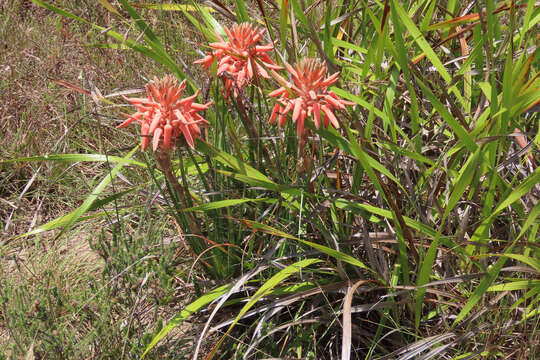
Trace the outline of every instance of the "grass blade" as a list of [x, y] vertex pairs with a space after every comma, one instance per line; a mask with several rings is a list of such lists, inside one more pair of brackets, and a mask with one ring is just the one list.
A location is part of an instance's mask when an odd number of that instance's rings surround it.
[[36, 156], [4, 160], [0, 161], [0, 164], [4, 163], [19, 162], [34, 162], [45, 161], [64, 162], [68, 163], [75, 162], [98, 162], [119, 163], [121, 162], [127, 165], [135, 165], [139, 167], [146, 168], [147, 166], [146, 164], [135, 160], [130, 159], [126, 159], [118, 156], [104, 155], [98, 154], [52, 154], [50, 155]]
[[207, 293], [188, 305], [179, 313], [170, 320], [163, 328], [151, 341], [140, 358], [141, 359], [157, 344], [173, 329], [186, 319], [192, 314], [200, 310], [213, 301], [217, 299], [226, 293], [231, 289], [232, 285], [228, 284], [219, 287]]
[[212, 351], [206, 358], [211, 360], [223, 341], [238, 322], [244, 315], [250, 309], [264, 296], [274, 288], [291, 276], [299, 272], [304, 268], [313, 264], [322, 262], [322, 260], [316, 259], [305, 259], [288, 266], [273, 276], [263, 284], [240, 311], [233, 322], [225, 333], [220, 339]]

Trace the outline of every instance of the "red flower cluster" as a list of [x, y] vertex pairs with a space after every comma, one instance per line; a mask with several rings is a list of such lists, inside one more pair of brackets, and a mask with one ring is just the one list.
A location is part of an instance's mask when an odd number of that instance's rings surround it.
[[146, 85], [146, 92], [147, 98], [123, 98], [137, 108], [137, 112], [117, 127], [122, 128], [136, 121], [141, 125], [141, 146], [143, 150], [147, 148], [151, 137], [153, 138], [152, 145], [153, 152], [157, 150], [160, 144], [163, 150], [170, 150], [182, 136], [190, 147], [194, 148], [194, 138], [201, 136], [201, 127], [208, 125], [207, 121], [198, 114], [199, 111], [207, 110], [213, 102], [202, 105], [194, 102], [200, 91], [189, 97], [181, 99], [180, 98], [186, 87], [186, 79], [179, 84], [173, 76], [169, 75], [161, 79], [155, 78], [153, 82]]
[[278, 70], [283, 68], [274, 63], [267, 53], [273, 49], [273, 44], [260, 45], [260, 41], [264, 33], [264, 29], [260, 29], [248, 23], [234, 24], [230, 30], [226, 26], [224, 29], [228, 37], [228, 41], [226, 41], [216, 32], [219, 42], [209, 44], [210, 47], [214, 49], [212, 53], [201, 59], [193, 63], [202, 64], [205, 69], [209, 68], [216, 59], [217, 63], [217, 76], [224, 78], [225, 84], [225, 95], [229, 96], [232, 88], [234, 95], [237, 95], [237, 89], [240, 89], [252, 80], [256, 74], [264, 78], [270, 78], [263, 65], [268, 68]]
[[287, 70], [291, 76], [294, 83], [289, 82], [275, 72], [272, 72], [273, 76], [281, 83], [282, 87], [268, 94], [272, 97], [278, 97], [277, 103], [274, 107], [269, 120], [271, 124], [277, 120], [279, 126], [283, 126], [286, 122], [286, 114], [292, 110], [292, 119], [297, 125], [297, 136], [304, 136], [304, 124], [306, 117], [313, 116], [314, 122], [317, 129], [321, 126], [321, 111], [324, 115], [323, 122], [325, 129], [331, 123], [335, 128], [339, 128], [339, 123], [334, 113], [335, 109], [345, 109], [345, 105], [354, 105], [354, 103], [341, 99], [332, 91], [326, 90], [329, 86], [337, 81], [339, 74], [336, 73], [326, 78], [327, 69], [325, 65], [316, 59], [306, 58], [294, 67], [286, 63]]
[[[265, 30], [247, 23], [235, 24], [230, 29], [223, 27], [228, 36], [228, 42], [216, 34], [220, 42], [210, 44], [213, 53], [195, 62], [207, 69], [217, 60], [217, 75], [223, 78], [225, 83], [225, 96], [230, 96], [231, 89], [236, 97], [238, 90], [252, 81], [255, 76], [270, 78], [265, 66], [282, 86], [268, 95], [277, 98], [269, 120], [271, 124], [277, 122], [280, 127], [284, 126], [287, 120], [287, 114], [292, 113], [292, 122], [296, 123], [297, 135], [305, 140], [308, 132], [305, 128], [305, 119], [312, 116], [316, 129], [320, 128], [321, 122], [326, 129], [331, 123], [336, 129], [340, 126], [335, 114], [336, 109], [343, 110], [354, 103], [341, 99], [332, 91], [327, 88], [338, 80], [338, 72], [328, 77], [326, 64], [316, 59], [306, 58], [294, 66], [284, 63], [292, 81], [288, 81], [275, 71], [283, 68], [274, 63], [268, 54], [273, 48], [273, 44], [259, 45]], [[147, 149], [151, 136], [153, 140], [153, 151], [157, 150], [161, 144], [163, 150], [170, 150], [182, 136], [190, 147], [194, 148], [194, 139], [201, 136], [201, 127], [209, 124], [197, 112], [207, 110], [212, 102], [203, 105], [194, 102], [200, 91], [190, 97], [179, 99], [186, 87], [186, 80], [179, 83], [173, 76], [167, 76], [146, 85], [147, 98], [124, 98], [139, 110], [118, 127], [124, 127], [136, 121], [141, 125], [142, 149]]]

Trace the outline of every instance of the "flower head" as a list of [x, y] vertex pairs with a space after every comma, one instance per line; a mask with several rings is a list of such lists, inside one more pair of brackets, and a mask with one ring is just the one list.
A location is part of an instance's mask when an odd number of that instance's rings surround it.
[[321, 111], [324, 116], [323, 120], [323, 124], [325, 128], [331, 123], [335, 128], [339, 128], [339, 123], [334, 113], [335, 109], [345, 109], [345, 105], [354, 105], [354, 103], [340, 99], [334, 92], [327, 88], [338, 80], [339, 73], [326, 77], [327, 70], [326, 66], [317, 59], [305, 58], [299, 64], [294, 67], [286, 63], [287, 70], [291, 76], [294, 83], [289, 82], [275, 72], [271, 72], [277, 80], [281, 83], [282, 87], [270, 93], [269, 96], [278, 98], [277, 103], [274, 107], [269, 120], [271, 124], [277, 120], [279, 126], [283, 126], [286, 122], [286, 114], [292, 111], [292, 121], [297, 124], [297, 132], [298, 136], [304, 136], [304, 123], [306, 118], [312, 116], [317, 130], [321, 124]]
[[226, 41], [216, 32], [219, 42], [208, 44], [213, 49], [212, 53], [194, 63], [202, 64], [205, 69], [209, 68], [216, 59], [217, 63], [217, 76], [224, 77], [226, 96], [230, 94], [232, 88], [234, 95], [241, 88], [252, 80], [256, 74], [264, 78], [270, 78], [266, 70], [262, 65], [270, 69], [278, 70], [283, 68], [274, 63], [267, 53], [273, 50], [273, 44], [261, 45], [260, 43], [265, 30], [248, 23], [234, 24], [229, 30], [226, 26], [224, 29], [228, 37], [228, 41]]
[[169, 75], [161, 79], [155, 78], [153, 82], [146, 85], [146, 98], [123, 98], [139, 110], [128, 117], [129, 118], [117, 127], [122, 128], [136, 121], [141, 125], [141, 148], [146, 150], [152, 136], [152, 148], [155, 152], [160, 146], [164, 150], [169, 150], [182, 136], [190, 147], [194, 148], [194, 139], [201, 136], [201, 127], [208, 125], [207, 121], [197, 113], [208, 109], [212, 102], [203, 105], [193, 102], [201, 91], [199, 90], [193, 95], [186, 98], [180, 98], [186, 87], [186, 79], [179, 84], [173, 76]]

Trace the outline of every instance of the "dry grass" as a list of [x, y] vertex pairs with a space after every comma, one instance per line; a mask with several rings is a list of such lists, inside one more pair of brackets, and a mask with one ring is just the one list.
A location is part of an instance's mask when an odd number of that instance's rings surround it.
[[[133, 88], [140, 84], [142, 75], [154, 65], [130, 53], [107, 49], [99, 49], [83, 46], [94, 41], [79, 25], [31, 4], [27, 1], [7, 1], [1, 6], [12, 11], [2, 11], [0, 27], [1, 49], [0, 56], [0, 131], [4, 145], [0, 149], [0, 159], [7, 159], [56, 153], [118, 152], [119, 143], [118, 132], [113, 129], [115, 117], [110, 115], [106, 109], [96, 107], [89, 97], [82, 100], [80, 94], [56, 84], [57, 79], [88, 89], [92, 83], [105, 94], [112, 91], [113, 87], [121, 83]], [[10, 237], [28, 230], [31, 225], [39, 224], [57, 217], [78, 202], [86, 179], [91, 179], [101, 171], [93, 165], [76, 164], [69, 171], [54, 164], [21, 162], [8, 167], [0, 167], [0, 219], [3, 225], [10, 224], [3, 236]], [[87, 16], [108, 20], [109, 14], [101, 8], [86, 8]], [[102, 118], [100, 137], [96, 136], [89, 131], [97, 125]]]
[[[203, 277], [189, 276], [193, 252], [182, 246], [171, 218], [166, 214], [155, 188], [148, 186], [142, 191], [136, 190], [123, 198], [121, 206], [130, 207], [128, 215], [118, 223], [114, 207], [103, 220], [85, 224], [56, 239], [55, 234], [14, 241], [0, 247], [0, 350], [0, 358], [21, 356], [33, 345], [36, 358], [117, 358], [141, 355], [148, 341], [159, 329], [160, 319], [169, 319], [203, 292], [208, 284]], [[0, 150], [0, 160], [55, 153], [84, 153], [125, 155], [136, 135], [117, 131], [119, 112], [58, 84], [60, 80], [88, 90], [95, 86], [103, 94], [140, 87], [148, 76], [161, 75], [163, 68], [134, 52], [113, 50], [90, 45], [106, 44], [108, 40], [85, 26], [34, 6], [27, 0], [4, 0], [0, 5], [0, 134], [5, 144]], [[100, 163], [82, 163], [68, 164], [24, 161], [0, 165], [0, 238], [0, 242], [67, 213], [81, 204], [107, 172], [107, 165]], [[352, 316], [353, 342], [366, 349], [372, 346], [373, 334], [383, 329], [395, 329], [381, 344], [389, 352], [425, 336], [434, 336], [452, 331], [448, 323], [466, 302], [480, 279], [479, 275], [470, 282], [441, 284], [428, 289], [423, 308], [440, 311], [442, 321], [423, 321], [419, 334], [415, 334], [412, 313], [411, 287], [401, 295], [394, 314], [372, 311], [359, 311]], [[472, 322], [476, 336], [456, 341], [455, 346], [480, 352], [492, 348], [515, 358], [527, 358], [538, 345], [538, 321], [518, 327], [506, 326], [514, 315], [507, 309], [520, 298], [520, 293], [500, 298], [491, 292], [487, 306], [501, 310], [493, 313], [475, 309], [488, 326], [481, 327]], [[174, 56], [180, 56], [187, 64], [199, 57], [194, 49], [201, 49], [199, 30], [183, 26], [184, 19], [176, 13], [139, 11]], [[382, 259], [393, 259], [398, 253], [396, 235], [380, 223], [370, 223], [363, 215], [356, 214], [358, 221], [351, 224], [354, 229], [366, 229], [366, 242], [362, 245], [356, 237], [350, 241], [353, 256], [365, 260], [368, 240], [375, 242], [372, 247]], [[189, 353], [209, 311], [172, 330], [150, 356]], [[55, 0], [51, 2], [88, 20], [127, 33], [127, 24], [120, 24], [97, 2]], [[330, 321], [324, 317], [310, 335], [325, 352], [339, 354], [341, 326], [337, 316]], [[446, 232], [452, 234], [463, 223], [460, 245], [464, 245], [479, 219], [484, 187], [467, 204], [473, 204], [470, 222], [462, 220], [461, 211], [449, 217]], [[463, 258], [456, 252], [441, 245], [434, 272], [446, 279], [456, 275]], [[394, 174], [406, 173], [407, 188], [414, 189], [420, 167], [400, 164], [398, 159], [406, 159], [385, 148], [388, 157], [381, 157], [380, 162]], [[331, 221], [325, 215], [329, 207], [324, 205], [312, 214], [304, 215], [303, 223], [315, 240], [324, 242], [317, 230]], [[435, 116], [425, 129], [435, 153], [423, 154], [434, 161], [440, 158], [445, 137], [436, 138], [439, 119]], [[496, 239], [510, 239], [515, 232], [512, 212], [504, 212], [494, 225]], [[322, 292], [313, 303], [338, 308], [345, 288], [343, 284], [339, 289]], [[272, 225], [294, 234], [297, 215], [284, 212]], [[444, 196], [444, 181], [435, 180], [424, 211], [432, 216], [432, 197]], [[378, 304], [387, 292], [370, 290], [354, 301]], [[411, 237], [410, 249], [419, 249], [422, 257], [430, 246], [429, 237]], [[364, 175], [359, 186], [370, 202], [384, 208], [373, 196], [373, 185]], [[408, 211], [407, 193], [391, 189], [404, 213], [416, 219], [415, 211]], [[347, 169], [331, 178], [352, 177], [353, 157], [343, 156], [338, 160]], [[305, 328], [300, 325], [281, 339], [302, 344]], [[388, 277], [393, 267], [372, 255], [370, 265]], [[524, 208], [528, 214], [537, 201], [538, 189], [533, 189]], [[395, 90], [399, 93], [408, 92], [405, 78], [400, 76]], [[234, 306], [219, 311], [226, 318], [234, 318], [237, 310]], [[371, 89], [374, 93], [391, 85], [379, 79]], [[235, 341], [239, 348], [249, 332], [240, 332]], [[403, 96], [396, 99], [396, 108], [408, 108]], [[353, 192], [346, 181], [338, 186], [342, 193]], [[222, 105], [220, 117], [227, 118], [231, 109]], [[209, 340], [208, 352], [219, 335], [217, 331]], [[469, 330], [465, 326], [452, 335], [457, 338]], [[122, 190], [124, 180], [118, 180], [114, 193]], [[199, 72], [196, 79], [202, 84], [208, 77]], [[250, 229], [238, 231], [238, 239], [243, 239]], [[358, 111], [361, 119], [369, 118], [366, 109]], [[226, 221], [207, 229], [225, 229]], [[253, 324], [253, 317], [245, 320], [246, 330]], [[446, 169], [432, 178], [444, 179]], [[502, 270], [511, 277], [516, 269]], [[133, 26], [129, 37], [137, 38]], [[505, 176], [510, 179], [516, 174], [509, 171]], [[494, 253], [504, 250], [493, 245]], [[410, 263], [421, 266], [418, 258]], [[420, 198], [428, 194], [419, 189]], [[320, 220], [313, 215], [321, 210]], [[537, 129], [531, 120], [527, 126]], [[451, 163], [452, 171], [460, 168]], [[265, 237], [255, 239], [263, 244]], [[507, 334], [505, 342], [497, 342]], [[378, 127], [374, 133], [385, 132]]]
[[[96, 106], [89, 97], [83, 99], [78, 93], [58, 85], [55, 81], [62, 80], [87, 89], [93, 84], [105, 94], [112, 92], [119, 83], [129, 89], [139, 87], [146, 75], [154, 73], [155, 64], [133, 53], [83, 46], [103, 39], [96, 39], [78, 24], [33, 5], [27, 0], [0, 1], [0, 134], [4, 146], [0, 147], [0, 160], [56, 153], [120, 153], [122, 139], [114, 128], [117, 110], [112, 117], [108, 109]], [[41, 236], [28, 241], [17, 240], [0, 249], [0, 274], [5, 281], [0, 289], [23, 287], [27, 290], [24, 299], [11, 298], [4, 309], [27, 308], [29, 323], [33, 318], [32, 310], [51, 308], [43, 302], [49, 292], [44, 286], [54, 287], [60, 298], [68, 298], [70, 294], [79, 294], [78, 298], [87, 300], [90, 306], [81, 312], [97, 311], [89, 284], [91, 278], [100, 286], [104, 261], [89, 245], [88, 239], [96, 240], [100, 233], [94, 229], [84, 229], [55, 241], [54, 236]], [[0, 167], [0, 242], [61, 216], [80, 204], [95, 183], [95, 179], [103, 174], [103, 164], [69, 164], [20, 162]], [[74, 304], [65, 304], [54, 322], [66, 325], [72, 329], [74, 338], [79, 339], [92, 330], [90, 322], [87, 326], [68, 325], [81, 319], [78, 313], [72, 320], [66, 312], [73, 311], [75, 315], [82, 305], [74, 300]], [[27, 349], [9, 334], [17, 325], [0, 323], [0, 356], [11, 356], [7, 349], [16, 348], [19, 354]], [[154, 326], [157, 315], [168, 318], [173, 310], [162, 309], [159, 314], [154, 313], [155, 302], [140, 301], [135, 309], [145, 325]], [[97, 4], [80, 8], [88, 19], [97, 19], [106, 24], [111, 21], [109, 13]], [[91, 132], [101, 119], [100, 137]], [[64, 2], [60, 5], [78, 7], [76, 3]], [[115, 314], [112, 323], [125, 315]], [[125, 144], [131, 144], [132, 138], [125, 137]], [[40, 350], [37, 345], [34, 352], [39, 358]], [[9, 317], [0, 310], [0, 319]], [[94, 346], [92, 351], [99, 354], [99, 346]]]

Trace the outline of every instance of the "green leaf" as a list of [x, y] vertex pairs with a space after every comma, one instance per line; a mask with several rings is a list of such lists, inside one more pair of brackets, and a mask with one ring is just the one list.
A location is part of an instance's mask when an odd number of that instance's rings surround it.
[[137, 12], [134, 8], [130, 6], [127, 0], [118, 0], [124, 8], [128, 13], [132, 19], [134, 19], [136, 25], [143, 33], [146, 39], [151, 45], [154, 50], [156, 50], [156, 47], [164, 53], [164, 48], [157, 36], [153, 32], [144, 20]]
[[125, 9], [134, 20], [137, 27], [143, 32], [144, 36], [145, 42], [148, 43], [154, 52], [157, 58], [159, 58], [161, 63], [166, 64], [169, 69], [181, 80], [186, 79], [193, 90], [195, 90], [195, 86], [178, 65], [176, 61], [172, 59], [159, 39], [140, 15], [129, 4], [126, 0], [119, 0]]
[[[339, 134], [333, 128], [327, 129], [320, 128], [317, 132], [333, 145], [338, 147], [347, 153], [354, 156], [361, 164], [373, 183], [378, 189], [379, 191], [383, 192], [382, 188], [374, 171], [375, 170], [384, 175], [396, 183], [401, 188], [404, 190], [401, 184], [395, 176], [379, 162], [370, 156], [364, 151], [360, 147], [352, 133], [349, 133], [349, 140]], [[308, 124], [310, 128], [314, 124]]]
[[19, 162], [53, 161], [60, 162], [65, 162], [69, 163], [74, 162], [102, 162], [117, 163], [122, 162], [125, 164], [135, 165], [144, 168], [148, 167], [144, 163], [129, 159], [126, 159], [118, 156], [114, 156], [97, 154], [52, 154], [50, 155], [36, 156], [4, 160], [0, 161], [0, 164], [4, 163]]
[[273, 276], [263, 284], [244, 306], [240, 311], [233, 322], [230, 326], [227, 331], [220, 339], [217, 344], [213, 349], [211, 354], [206, 358], [211, 359], [223, 341], [242, 317], [264, 296], [268, 294], [271, 290], [291, 276], [299, 272], [304, 268], [313, 264], [322, 262], [322, 260], [316, 259], [305, 259], [288, 266]]
[[[540, 182], [540, 166], [535, 171], [512, 192], [508, 194], [508, 196], [502, 200], [494, 211], [480, 223], [471, 237], [471, 244], [481, 240], [484, 236], [486, 230], [498, 214], [503, 210], [521, 198], [524, 194], [528, 193], [533, 186]], [[538, 202], [531, 211], [527, 219], [524, 223], [520, 232], [517, 237], [517, 239], [521, 238], [527, 230], [538, 218], [540, 214], [540, 202]], [[468, 245], [466, 249], [467, 253], [471, 255], [474, 245]]]
[[333, 37], [331, 38], [332, 42], [334, 46], [341, 47], [355, 51], [362, 54], [366, 54], [368, 51], [364, 48], [355, 44], [349, 42]]
[[247, 164], [241, 160], [229, 154], [217, 149], [208, 143], [198, 139], [197, 142], [197, 148], [205, 154], [214, 158], [221, 163], [233, 169], [238, 173], [246, 176], [255, 180], [261, 181], [264, 183], [274, 184], [277, 188], [277, 184], [276, 184], [266, 176], [254, 168]]
[[279, 191], [279, 185], [269, 180], [267, 181], [259, 178], [233, 172], [224, 170], [215, 170], [218, 172], [225, 175], [245, 183], [251, 186], [258, 187], [262, 187], [262, 188], [274, 191]]
[[[531, 224], [536, 221], [540, 212], [540, 202], [538, 202], [532, 210], [524, 224], [520, 233], [508, 247], [502, 256], [497, 260], [495, 264], [491, 266], [486, 277], [481, 282], [477, 288], [471, 296], [454, 321], [453, 326], [462, 321], [465, 317], [480, 300], [491, 284], [495, 280], [506, 261], [508, 257], [512, 258], [513, 254], [511, 253], [515, 245]], [[483, 228], [481, 224], [473, 235], [472, 239], [478, 240], [477, 235], [484, 232]], [[528, 179], [532, 177], [531, 174]], [[510, 255], [512, 256], [505, 256]]]
[[[14, 240], [26, 237], [48, 231], [54, 230], [62, 227], [66, 227], [74, 217], [77, 211], [77, 209], [69, 213], [31, 230], [28, 232], [17, 236], [12, 239]], [[107, 204], [120, 198], [126, 194], [131, 192], [135, 189], [130, 189], [125, 191], [111, 195], [99, 200], [97, 200], [91, 204], [91, 206], [85, 211], [88, 212], [93, 211]], [[93, 214], [89, 216], [82, 216], [76, 219], [76, 222], [80, 222], [101, 216], [107, 215], [106, 211], [98, 214]], [[127, 209], [120, 209], [119, 212], [125, 211], [125, 212], [133, 210], [132, 208]]]
[[264, 202], [273, 203], [277, 201], [272, 198], [259, 198], [255, 199], [243, 198], [241, 199], [233, 199], [217, 201], [212, 202], [189, 208], [183, 209], [184, 212], [189, 211], [206, 211], [218, 209], [237, 205], [242, 204], [248, 202]]
[[453, 326], [457, 325], [458, 323], [462, 321], [465, 317], [472, 309], [481, 299], [491, 284], [496, 278], [504, 265], [507, 258], [500, 258], [489, 270], [487, 276], [483, 278], [479, 285], [475, 290], [470, 296], [466, 304], [462, 307], [460, 312], [454, 321]]
[[466, 146], [469, 151], [474, 152], [478, 146], [463, 127], [432, 92], [420, 79], [416, 79], [417, 83], [422, 89], [424, 93], [430, 101], [431, 103], [444, 120], [452, 129], [462, 143]]
[[323, 262], [319, 259], [304, 259], [288, 266], [280, 271], [269, 279], [261, 286], [259, 288], [249, 301], [241, 310], [237, 316], [234, 323], [231, 326], [230, 330], [239, 319], [261, 298], [271, 291], [275, 287], [291, 276], [299, 272], [304, 268], [313, 264]]
[[523, 255], [517, 254], [487, 254], [484, 256], [501, 256], [509, 258], [520, 261], [521, 262], [530, 266], [537, 271], [540, 272], [540, 260], [538, 259]]
[[200, 6], [198, 7], [194, 5], [182, 4], [162, 4], [140, 3], [132, 3], [131, 6], [139, 8], [143, 8], [147, 9], [165, 11], [187, 11], [192, 12], [197, 11], [201, 8], [203, 8], [207, 11], [212, 12], [216, 12], [213, 8], [205, 6]]
[[[540, 286], [537, 286], [528, 291], [521, 297], [516, 301], [513, 303], [509, 310], [511, 312], [519, 306], [525, 301], [526, 301], [532, 297], [536, 297], [536, 301], [540, 300], [538, 296], [537, 296], [540, 292]], [[534, 298], [533, 301], [529, 301], [529, 305], [530, 303], [531, 305], [535, 303]]]
[[459, 174], [454, 184], [453, 189], [444, 212], [442, 219], [443, 223], [450, 212], [457, 204], [465, 192], [470, 186], [477, 171], [481, 148], [478, 148], [467, 160], [460, 170]]
[[421, 311], [424, 300], [424, 297], [427, 290], [423, 285], [427, 284], [429, 282], [433, 264], [436, 258], [438, 247], [440, 235], [438, 232], [436, 236], [430, 245], [426, 254], [424, 258], [421, 262], [421, 266], [417, 278], [417, 285], [418, 289], [415, 295], [415, 326], [418, 330], [421, 318]]
[[208, 10], [208, 7], [203, 7], [199, 5], [199, 3], [192, 0], [189, 1], [198, 9], [198, 11], [205, 23], [206, 24], [201, 23], [190, 14], [186, 11], [183, 11], [184, 15], [200, 30], [205, 34], [208, 40], [217, 41], [216, 33], [225, 38], [226, 34], [222, 25], [212, 16]]
[[250, 20], [244, 0], [235, 0], [236, 4], [237, 14], [238, 23], [248, 22]]
[[140, 146], [137, 146], [129, 152], [125, 157], [121, 159], [118, 163], [110, 172], [98, 185], [86, 199], [81, 206], [74, 211], [64, 216], [27, 233], [16, 237], [18, 238], [49, 230], [56, 227], [56, 228], [60, 225], [64, 226], [61, 232], [56, 236], [59, 237], [64, 233], [87, 212], [92, 209], [92, 205], [96, 202], [99, 195], [114, 178], [124, 165], [129, 164], [129, 159]]
[[309, 23], [307, 18], [300, 4], [297, 0], [290, 0], [294, 10], [294, 15], [305, 27], [305, 29], [309, 29]]
[[524, 290], [537, 287], [540, 287], [540, 280], [535, 280], [529, 279], [531, 280], [517, 280], [501, 284], [491, 286], [486, 290], [491, 292], [498, 291], [507, 291]]
[[[337, 207], [345, 210], [354, 211], [366, 211], [389, 219], [393, 218], [392, 212], [388, 210], [382, 209], [371, 205], [355, 202], [350, 201], [343, 199], [336, 199], [335, 203]], [[433, 229], [427, 225], [421, 223], [408, 217], [403, 217], [406, 224], [410, 227], [431, 238], [435, 238], [437, 236], [437, 232]]]
[[336, 259], [350, 264], [367, 270], [376, 273], [359, 260], [349, 255], [330, 248], [323, 245], [304, 240], [274, 228], [268, 225], [253, 221], [252, 220], [242, 219], [242, 223], [255, 230], [257, 230], [276, 236], [286, 238], [300, 242], [311, 247]]
[[342, 89], [335, 87], [330, 88], [339, 96], [349, 100], [361, 106], [367, 110], [374, 113], [374, 114], [382, 119], [388, 116], [383, 112], [362, 98], [349, 92]]
[[280, 45], [282, 50], [287, 47], [286, 46], [287, 42], [287, 37], [289, 18], [289, 9], [288, 0], [284, 0], [281, 2], [280, 15]]
[[[304, 240], [298, 239], [298, 241], [332, 257], [340, 261], [345, 262], [350, 264], [364, 269], [376, 274], [376, 273], [362, 262], [355, 258], [350, 255], [344, 253], [330, 248], [323, 245]], [[380, 277], [379, 280], [383, 280]]]
[[232, 288], [232, 284], [226, 284], [207, 293], [185, 307], [182, 311], [172, 318], [152, 340], [146, 348], [140, 359], [141, 359], [165, 336], [174, 328], [186, 319], [192, 314], [198, 311], [213, 301], [217, 299], [226, 293]]
[[540, 167], [537, 167], [533, 173], [529, 176], [511, 193], [502, 201], [498, 205], [491, 216], [493, 217], [507, 207], [511, 205], [518, 200], [524, 195], [530, 191], [533, 187], [540, 183]]
[[75, 212], [58, 236], [65, 232], [77, 221], [79, 217], [86, 213], [97, 199], [99, 195], [106, 187], [116, 176], [116, 175], [129, 160], [134, 153], [138, 150], [139, 146], [136, 146], [122, 159], [98, 185], [86, 199], [83, 203]]
[[117, 9], [108, 1], [106, 0], [98, 0], [107, 10], [116, 15], [121, 16]]
[[435, 67], [443, 79], [449, 84], [451, 81], [451, 77], [441, 61], [435, 53], [427, 41], [416, 26], [398, 0], [393, 0], [392, 4], [397, 14], [407, 29], [410, 35], [426, 55], [426, 56], [431, 62]]

